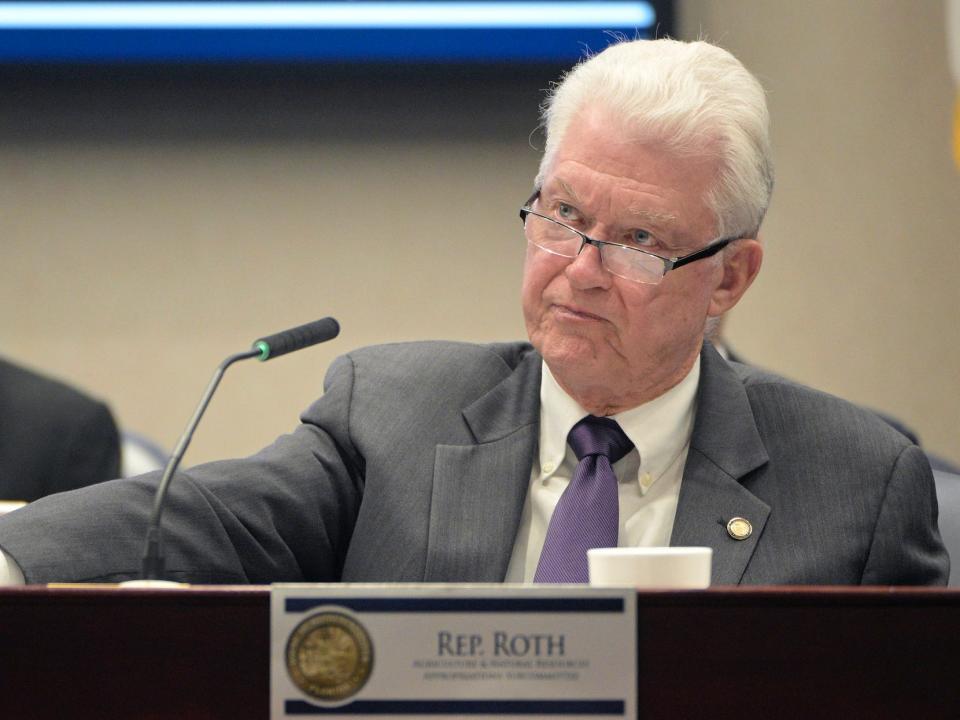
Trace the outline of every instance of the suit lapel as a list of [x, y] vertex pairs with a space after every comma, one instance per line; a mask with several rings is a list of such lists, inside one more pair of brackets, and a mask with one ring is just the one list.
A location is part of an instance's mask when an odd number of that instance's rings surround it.
[[[771, 508], [741, 485], [742, 478], [769, 461], [756, 425], [741, 379], [708, 343], [701, 354], [701, 373], [696, 420], [684, 473], [671, 541], [672, 546], [705, 546], [713, 548], [712, 584], [739, 584], [760, 539]], [[753, 531], [747, 539], [737, 539], [727, 528], [728, 521], [736, 517], [747, 519]]]
[[536, 452], [539, 429], [539, 395], [541, 363], [539, 354], [530, 351], [508, 377], [462, 412], [476, 442], [464, 445], [437, 445], [424, 581], [460, 581], [501, 582], [506, 573], [529, 483], [532, 459]]

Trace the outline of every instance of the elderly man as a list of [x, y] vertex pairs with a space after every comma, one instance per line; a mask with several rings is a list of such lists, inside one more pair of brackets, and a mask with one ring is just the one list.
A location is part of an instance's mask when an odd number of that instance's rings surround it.
[[[663, 40], [619, 43], [574, 69], [546, 104], [547, 146], [533, 194], [521, 210], [527, 249], [521, 301], [531, 344], [416, 343], [361, 349], [337, 360], [328, 372], [324, 396], [304, 412], [300, 427], [251, 458], [214, 463], [185, 471], [173, 486], [164, 522], [168, 575], [173, 579], [210, 583], [293, 581], [585, 581], [585, 549], [605, 545], [705, 545], [714, 548], [713, 583], [944, 584], [949, 562], [940, 540], [932, 474], [922, 452], [868, 411], [768, 374], [723, 361], [704, 339], [705, 328], [737, 303], [759, 271], [763, 250], [756, 238], [773, 187], [765, 102], [760, 84], [730, 54], [708, 44]], [[0, 521], [0, 542], [14, 579], [114, 581], [135, 576], [156, 476], [144, 476], [38, 502]]]

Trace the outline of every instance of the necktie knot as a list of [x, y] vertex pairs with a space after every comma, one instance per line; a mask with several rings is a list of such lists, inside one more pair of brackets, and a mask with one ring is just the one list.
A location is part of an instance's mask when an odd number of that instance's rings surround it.
[[615, 463], [630, 451], [633, 444], [620, 427], [617, 422], [609, 418], [588, 415], [573, 427], [568, 436], [568, 443], [574, 451], [579, 461], [590, 455], [602, 455], [608, 457], [611, 464]]

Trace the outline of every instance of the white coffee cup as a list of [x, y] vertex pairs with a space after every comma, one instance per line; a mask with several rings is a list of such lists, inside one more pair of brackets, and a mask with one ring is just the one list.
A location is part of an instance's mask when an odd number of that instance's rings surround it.
[[602, 587], [619, 586], [653, 589], [696, 589], [710, 587], [712, 549], [707, 547], [618, 547], [614, 548], [596, 548], [588, 551], [589, 585]]

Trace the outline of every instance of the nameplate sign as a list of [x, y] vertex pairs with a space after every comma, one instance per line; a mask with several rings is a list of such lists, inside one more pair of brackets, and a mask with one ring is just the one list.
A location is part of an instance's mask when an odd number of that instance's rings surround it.
[[633, 589], [572, 586], [464, 585], [284, 584], [271, 587], [271, 719], [314, 716], [362, 718], [458, 717], [487, 718], [510, 716], [573, 718], [636, 718], [636, 597]]

